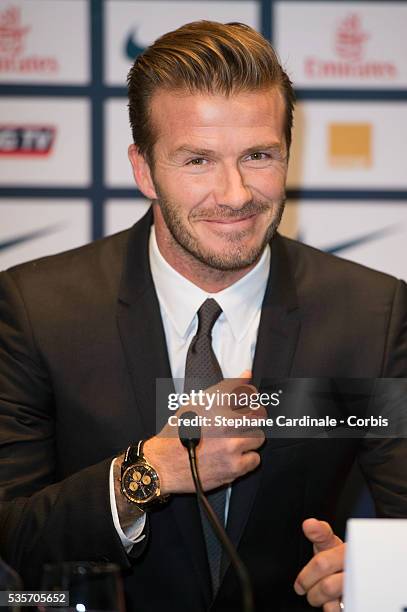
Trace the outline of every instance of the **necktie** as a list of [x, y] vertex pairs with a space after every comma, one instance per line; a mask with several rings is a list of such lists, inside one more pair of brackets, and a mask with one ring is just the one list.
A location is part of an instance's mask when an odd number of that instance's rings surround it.
[[[185, 372], [185, 380], [184, 391], [189, 393], [193, 390], [202, 390], [223, 380], [222, 372], [212, 347], [212, 329], [222, 310], [216, 301], [210, 298], [205, 301], [198, 311], [198, 331], [192, 340], [187, 353]], [[222, 548], [201, 508], [202, 521], [212, 582], [213, 595], [215, 596], [219, 586], [222, 551]], [[225, 516], [226, 487], [215, 490], [207, 495], [208, 500], [222, 525], [224, 525]]]

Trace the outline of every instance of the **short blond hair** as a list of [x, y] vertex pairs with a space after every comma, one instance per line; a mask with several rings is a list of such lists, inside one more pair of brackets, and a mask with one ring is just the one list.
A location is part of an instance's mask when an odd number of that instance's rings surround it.
[[137, 58], [128, 74], [129, 117], [134, 142], [149, 162], [153, 161], [153, 147], [156, 139], [150, 117], [150, 104], [152, 96], [157, 89], [176, 90], [186, 90], [192, 93], [218, 93], [228, 96], [238, 92], [266, 89], [277, 87], [282, 93], [285, 103], [285, 136], [287, 151], [290, 147], [295, 97], [291, 81], [279, 62], [277, 55], [270, 43], [259, 33], [247, 25], [240, 23], [223, 24], [210, 21], [197, 21], [185, 25], [160, 37]]

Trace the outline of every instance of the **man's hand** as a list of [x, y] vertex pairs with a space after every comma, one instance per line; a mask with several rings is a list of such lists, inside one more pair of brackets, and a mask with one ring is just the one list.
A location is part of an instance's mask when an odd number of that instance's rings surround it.
[[340, 603], [343, 590], [345, 544], [333, 532], [328, 523], [314, 519], [306, 519], [303, 524], [304, 535], [313, 543], [314, 556], [308, 564], [300, 571], [293, 586], [298, 595], [307, 595], [308, 602], [315, 607], [323, 606], [324, 612], [338, 612], [342, 609]]
[[[231, 483], [237, 478], [255, 469], [260, 463], [260, 457], [257, 451], [263, 444], [265, 437], [264, 433], [260, 428], [237, 429], [232, 426], [202, 427], [202, 436], [197, 451], [201, 481], [204, 490], [210, 490]], [[195, 490], [190, 470], [188, 455], [178, 438], [178, 429], [167, 424], [159, 434], [144, 443], [144, 452], [147, 459], [154, 467], [160, 476], [162, 494], [195, 492]], [[216, 405], [206, 412], [194, 406], [184, 408], [176, 412], [177, 416], [191, 409], [199, 415], [213, 418], [216, 414], [230, 419], [235, 419], [245, 415], [253, 419], [268, 416], [263, 406], [255, 411], [247, 407]], [[246, 371], [237, 379], [227, 379], [206, 390], [208, 392], [233, 393], [249, 395], [258, 391], [248, 383], [252, 373]]]

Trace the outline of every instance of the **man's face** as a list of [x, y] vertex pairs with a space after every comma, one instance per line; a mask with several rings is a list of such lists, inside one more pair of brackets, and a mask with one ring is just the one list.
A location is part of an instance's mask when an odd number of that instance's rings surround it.
[[240, 270], [256, 262], [279, 223], [284, 205], [284, 191], [287, 168], [287, 154], [284, 137], [284, 103], [280, 92], [274, 89], [238, 94], [231, 96], [182, 93], [159, 91], [154, 95], [151, 108], [151, 119], [158, 138], [154, 146], [154, 165], [151, 169], [157, 198], [154, 208], [157, 240], [167, 247], [172, 244], [178, 252], [188, 253], [211, 268], [222, 270]]

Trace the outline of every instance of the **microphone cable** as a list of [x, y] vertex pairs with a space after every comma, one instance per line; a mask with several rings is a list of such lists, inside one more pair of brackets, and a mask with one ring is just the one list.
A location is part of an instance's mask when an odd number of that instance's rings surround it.
[[[179, 439], [188, 452], [190, 466], [198, 500], [205, 512], [215, 534], [224, 549], [227, 553], [238, 577], [241, 586], [243, 602], [243, 612], [254, 612], [253, 594], [249, 575], [246, 567], [237, 552], [233, 544], [212, 508], [203, 490], [199, 474], [196, 454], [196, 450], [201, 438], [201, 428], [199, 425], [195, 426], [187, 426], [182, 423], [178, 426]], [[195, 412], [189, 411], [182, 414], [183, 419], [191, 419], [198, 416]]]

